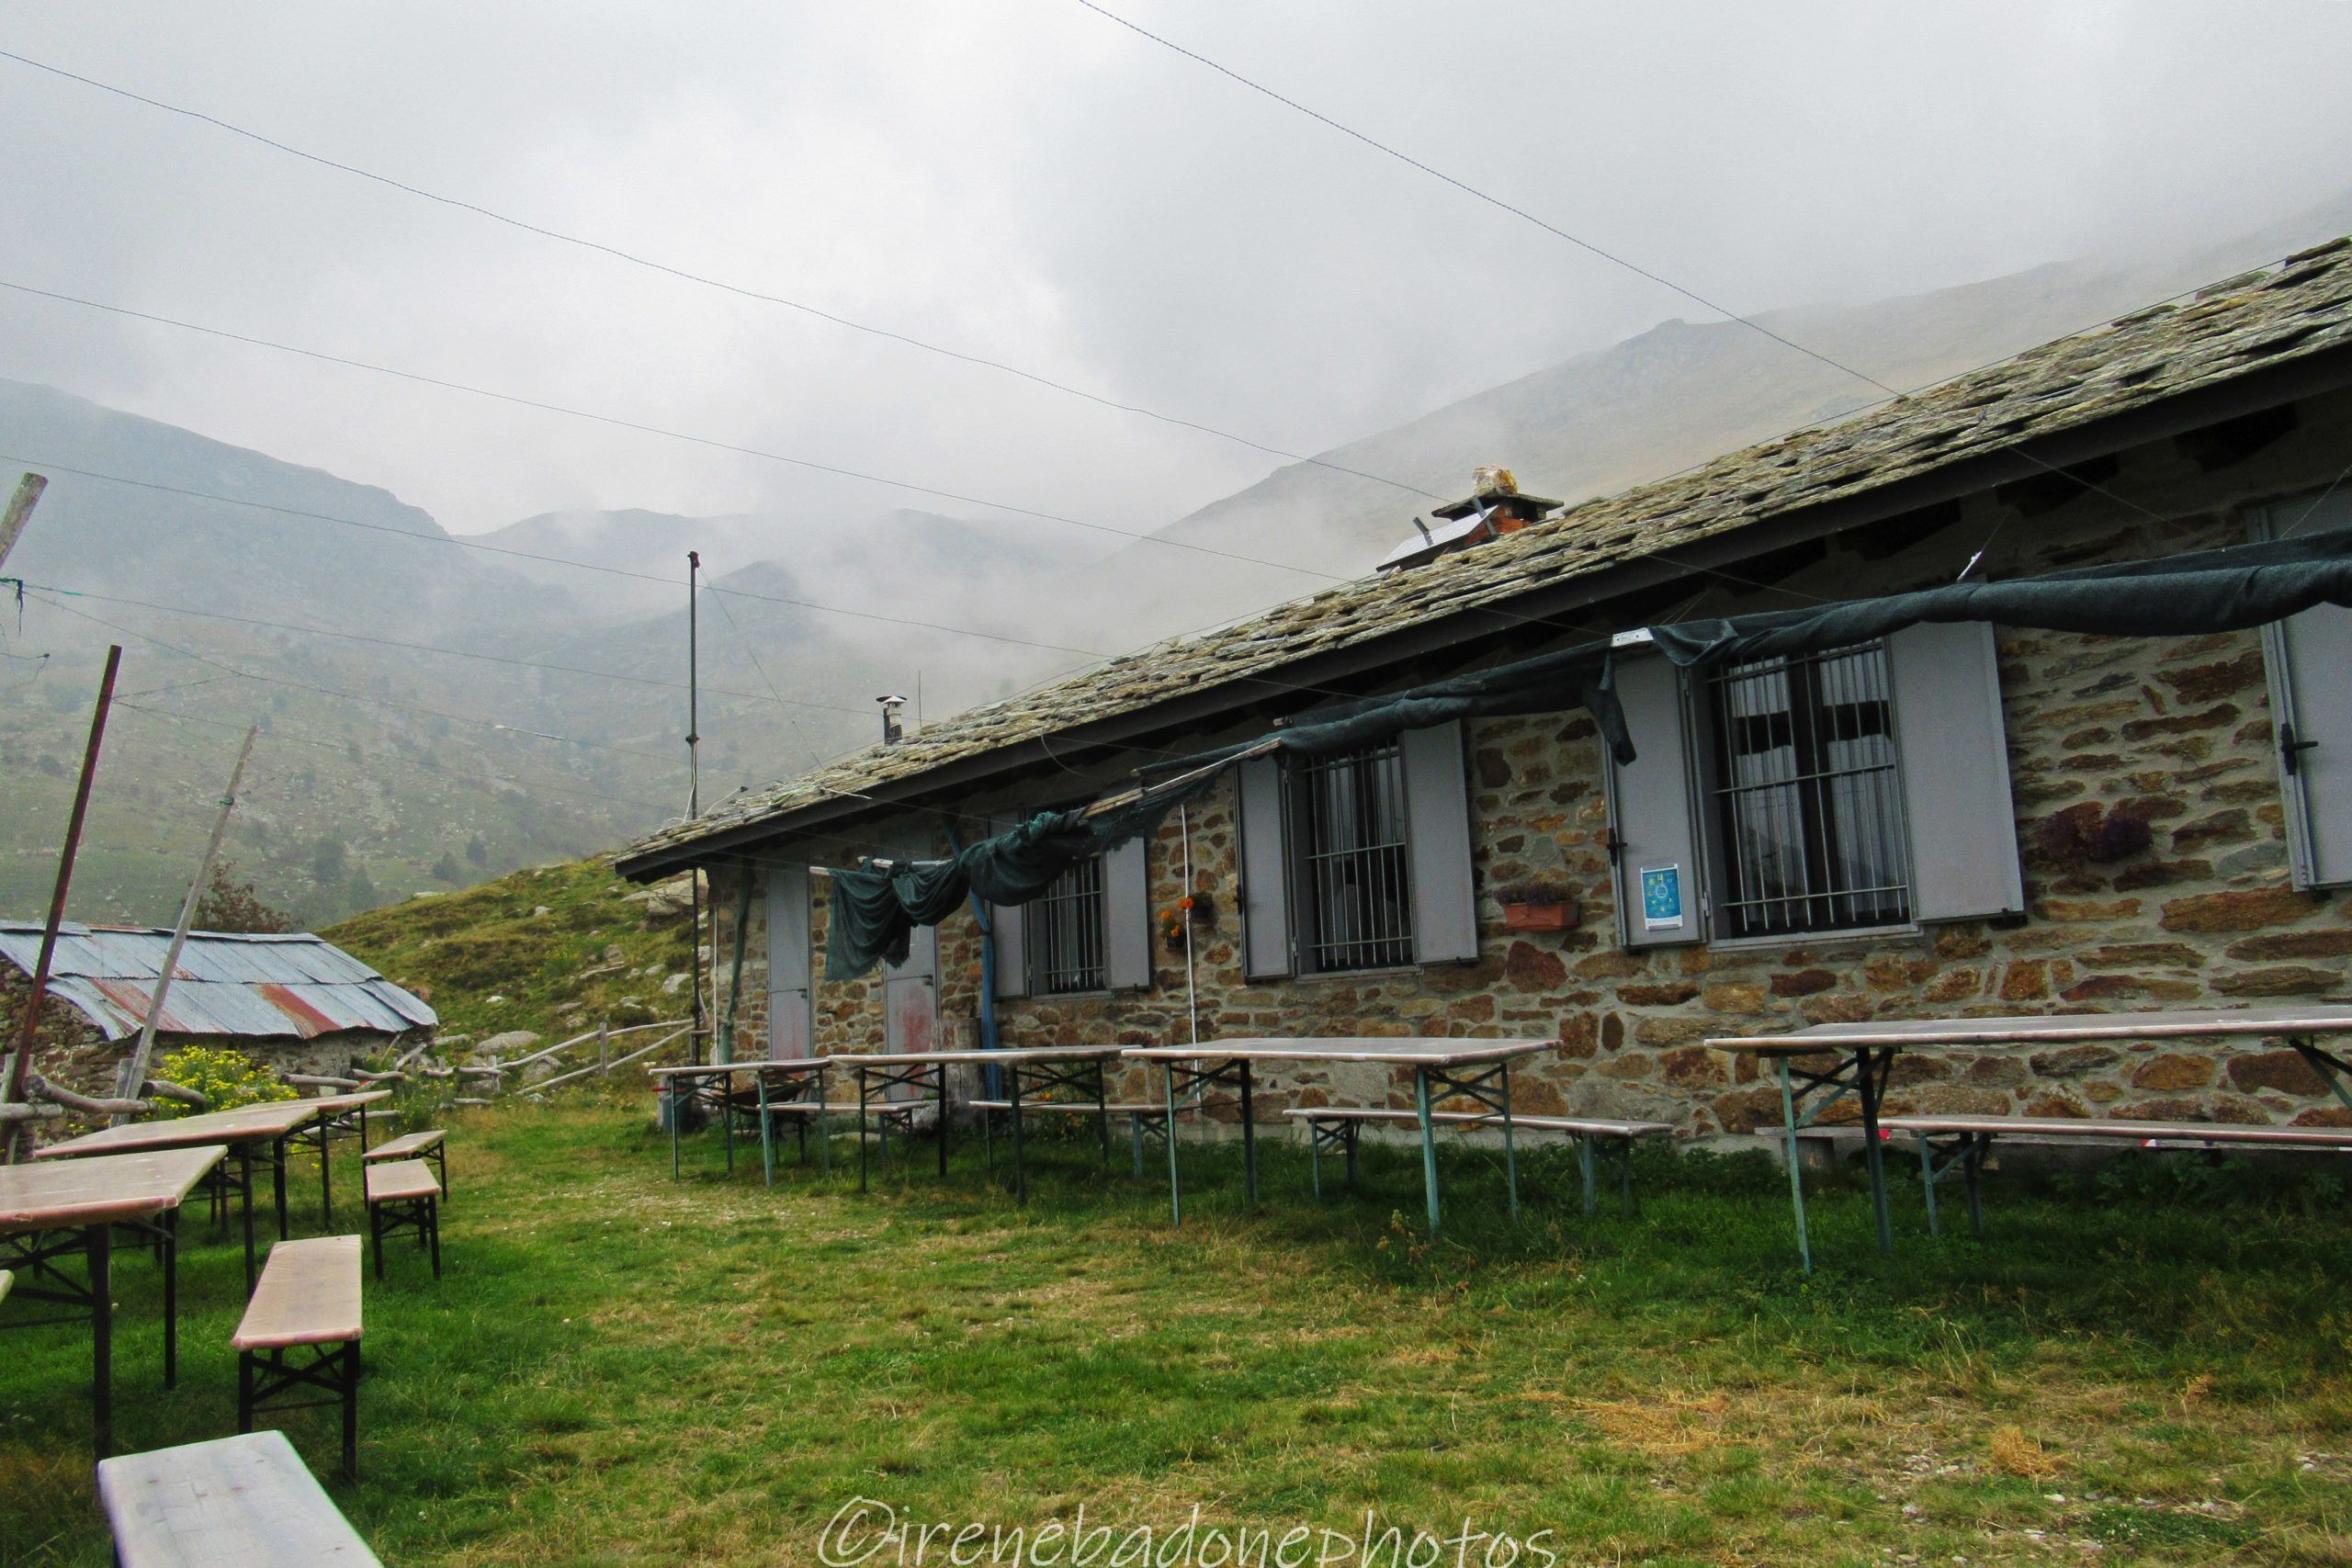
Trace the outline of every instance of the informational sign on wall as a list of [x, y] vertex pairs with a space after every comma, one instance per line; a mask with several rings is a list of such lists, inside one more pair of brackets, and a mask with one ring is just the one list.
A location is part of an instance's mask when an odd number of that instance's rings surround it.
[[1640, 868], [1639, 874], [1645, 930], [1678, 929], [1683, 922], [1683, 895], [1679, 863]]

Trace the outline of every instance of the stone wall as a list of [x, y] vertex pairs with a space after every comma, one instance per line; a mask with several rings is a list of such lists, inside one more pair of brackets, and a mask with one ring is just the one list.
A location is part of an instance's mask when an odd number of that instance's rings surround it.
[[[1615, 944], [1601, 750], [1583, 714], [1474, 723], [1466, 750], [1482, 939], [1476, 964], [1250, 986], [1240, 970], [1234, 798], [1228, 781], [1159, 829], [1148, 854], [1155, 911], [1191, 888], [1215, 900], [1216, 923], [1196, 932], [1190, 988], [1200, 1040], [1235, 1034], [1542, 1036], [1559, 1043], [1515, 1077], [1523, 1109], [1659, 1117], [1699, 1137], [1741, 1134], [1778, 1117], [1778, 1097], [1749, 1057], [1705, 1050], [1706, 1036], [1874, 1018], [2233, 1005], [2352, 998], [2352, 905], [2290, 888], [2260, 634], [2108, 639], [2001, 629], [1997, 641], [2029, 917], [2012, 928], [1977, 920], [1835, 942], [1723, 944], [1629, 953]], [[1719, 582], [1697, 615], [1786, 605], [1789, 593], [1843, 598], [1950, 581], [1980, 547], [1986, 576], [2173, 553], [2245, 538], [2256, 503], [2328, 481], [2352, 442], [2344, 401], [2305, 411], [2301, 431], [2256, 459], [2211, 472], [2166, 443], [2128, 455], [2102, 488], [2027, 516], [2028, 499], [1984, 494], [1928, 523], [1884, 527], [1842, 543], [1764, 593]], [[2085, 1045], [2030, 1053], [1920, 1053], [1897, 1059], [1891, 1110], [2352, 1123], [2291, 1051], [2194, 1043], [2136, 1047]], [[1139, 994], [1002, 1003], [998, 1026], [1004, 1043], [1182, 1043], [1190, 1038], [1184, 953], [1158, 945], [1154, 985]], [[940, 928], [942, 1039], [977, 1039], [981, 948], [976, 922], [961, 914]], [[1583, 921], [1566, 933], [1510, 932], [1491, 890], [1530, 877], [1569, 884], [1583, 897]], [[880, 1049], [879, 982], [817, 987], [820, 1051]], [[1303, 1102], [1404, 1099], [1380, 1070], [1317, 1070], [1275, 1081]], [[764, 1055], [763, 935], [754, 920], [739, 1051]], [[1119, 1093], [1152, 1092], [1134, 1073]]]

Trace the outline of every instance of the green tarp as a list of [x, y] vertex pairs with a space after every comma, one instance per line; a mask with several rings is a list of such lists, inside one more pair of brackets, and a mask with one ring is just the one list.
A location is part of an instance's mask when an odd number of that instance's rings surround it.
[[[1041, 815], [943, 862], [889, 871], [835, 871], [827, 958], [828, 979], [849, 979], [905, 957], [912, 924], [937, 924], [973, 894], [995, 904], [1020, 905], [1037, 896], [1067, 867], [1151, 828], [1175, 805], [1206, 788], [1214, 764], [1266, 747], [1305, 755], [1337, 752], [1392, 739], [1405, 730], [1466, 719], [1587, 709], [1619, 762], [1632, 762], [1635, 749], [1613, 690], [1611, 645], [1604, 639], [1318, 711], [1264, 738], [1153, 767], [1181, 775], [1183, 784], [1149, 791], [1136, 804], [1090, 819], [1074, 811]], [[2119, 565], [2075, 569], [2007, 581], [1962, 582], [1882, 597], [1648, 628], [1650, 645], [1679, 666], [1743, 661], [1850, 646], [1928, 622], [1989, 622], [2035, 629], [2124, 636], [2174, 636], [2246, 628], [2325, 604], [2352, 607], [2352, 529]]]

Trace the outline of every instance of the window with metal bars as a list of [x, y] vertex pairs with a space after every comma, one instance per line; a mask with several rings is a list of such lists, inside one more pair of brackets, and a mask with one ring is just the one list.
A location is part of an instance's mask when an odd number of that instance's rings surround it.
[[1850, 648], [1725, 667], [1709, 678], [1716, 757], [1714, 796], [1720, 869], [1715, 929], [1725, 938], [1756, 937], [1904, 924], [1912, 908], [1907, 831], [1898, 773], [1885, 646], [1873, 642]]
[[1311, 973], [1398, 967], [1413, 962], [1414, 943], [1403, 766], [1400, 748], [1394, 742], [1337, 756], [1303, 761], [1293, 765], [1288, 781], [1296, 849], [1295, 875], [1301, 964]]
[[1032, 970], [1032, 990], [1037, 994], [1049, 995], [1100, 991], [1108, 987], [1102, 860], [1095, 855], [1072, 865], [1025, 908], [1026, 940]]

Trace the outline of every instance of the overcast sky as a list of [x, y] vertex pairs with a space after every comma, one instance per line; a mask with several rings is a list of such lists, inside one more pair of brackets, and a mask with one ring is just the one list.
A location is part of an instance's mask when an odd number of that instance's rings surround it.
[[[1328, 446], [1696, 308], [1310, 121], [1067, 0], [820, 0], [816, 4], [57, 5], [0, 4], [0, 46], [451, 197], [1302, 452]], [[2083, 254], [2132, 254], [2269, 222], [2339, 191], [2352, 164], [2351, 3], [1619, 4], [1105, 0], [1114, 11], [1737, 310], [1908, 292]], [[1134, 528], [1154, 526], [1261, 476], [1273, 460], [1229, 443], [1103, 410], [775, 307], [663, 276], [297, 160], [199, 124], [0, 60], [0, 277], [690, 433]], [[0, 292], [0, 370], [390, 489], [462, 532], [569, 506], [824, 517], [922, 498]]]

